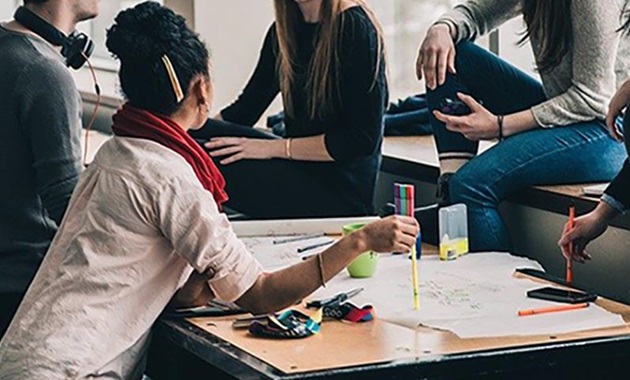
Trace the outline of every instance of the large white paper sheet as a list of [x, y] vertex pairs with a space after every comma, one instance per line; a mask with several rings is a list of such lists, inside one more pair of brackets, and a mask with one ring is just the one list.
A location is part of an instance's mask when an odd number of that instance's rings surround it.
[[378, 220], [378, 217], [348, 217], [344, 218], [321, 218], [299, 219], [265, 220], [241, 221], [236, 221], [232, 223], [233, 228], [236, 234], [240, 237], [278, 236], [285, 235], [289, 235], [310, 234], [319, 232], [330, 234], [341, 234], [343, 225], [354, 223], [369, 223]]
[[326, 236], [321, 236], [297, 241], [275, 244], [273, 242], [279, 240], [311, 236], [307, 234], [299, 235], [281, 235], [273, 237], [264, 236], [262, 237], [252, 237], [242, 238], [247, 248], [262, 265], [266, 271], [274, 271], [289, 266], [298, 262], [302, 259], [318, 253], [329, 247], [333, 243], [310, 249], [300, 253], [299, 250], [307, 247], [314, 246], [330, 242], [334, 242], [337, 238]]
[[[469, 254], [452, 261], [440, 261], [436, 256], [424, 256], [418, 263], [420, 310], [413, 310], [411, 271], [411, 261], [407, 255], [381, 255], [376, 275], [368, 279], [353, 279], [344, 271], [331, 280], [327, 286], [314, 294], [315, 299], [362, 286], [365, 290], [350, 301], [360, 304], [370, 303], [375, 306], [377, 316], [384, 320], [411, 328], [421, 325], [451, 331], [463, 338], [490, 337], [513, 335], [550, 335], [624, 325], [622, 317], [609, 312], [593, 304], [589, 308], [522, 317], [517, 316], [518, 310], [545, 307], [555, 303], [525, 297], [527, 290], [537, 288], [542, 285], [527, 279], [517, 279], [513, 275], [516, 268], [544, 269], [537, 262], [505, 253], [490, 252]], [[299, 262], [302, 255], [297, 253], [297, 247], [315, 243], [330, 238], [324, 237], [297, 242], [274, 245], [272, 241], [286, 236], [267, 237], [244, 237], [246, 244], [266, 270], [275, 270]], [[309, 252], [316, 253], [326, 247]]]
[[593, 304], [585, 309], [521, 317], [517, 315], [518, 310], [545, 307], [556, 303], [528, 298], [525, 291], [542, 286], [528, 279], [517, 279], [513, 275], [515, 269], [525, 267], [543, 270], [537, 262], [505, 253], [476, 253], [467, 255], [453, 261], [441, 261], [436, 257], [423, 257], [418, 264], [419, 282], [420, 310], [413, 310], [410, 260], [404, 255], [381, 257], [377, 273], [372, 279], [352, 279], [345, 272], [335, 277], [326, 288], [316, 292], [316, 297], [325, 296], [362, 286], [364, 291], [352, 300], [358, 304], [370, 303], [375, 306], [377, 314], [381, 319], [412, 328], [422, 325], [451, 331], [463, 338], [488, 337], [514, 335], [549, 335], [623, 325], [621, 316], [611, 313]]

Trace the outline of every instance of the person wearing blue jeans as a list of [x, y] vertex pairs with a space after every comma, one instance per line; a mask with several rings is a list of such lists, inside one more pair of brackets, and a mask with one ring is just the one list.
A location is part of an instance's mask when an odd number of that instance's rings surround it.
[[[608, 101], [616, 89], [615, 67], [621, 76], [630, 73], [624, 63], [630, 61], [619, 46], [628, 46], [626, 36], [618, 32], [621, 9], [589, 1], [582, 2], [530, 0], [470, 0], [441, 17], [430, 29], [420, 49], [417, 68], [419, 78], [426, 78], [428, 102], [440, 161], [441, 174], [437, 189], [445, 196], [445, 203], [464, 203], [468, 206], [470, 251], [510, 251], [512, 247], [508, 230], [498, 211], [498, 205], [510, 195], [530, 186], [610, 181], [620, 169], [626, 155], [623, 145], [611, 138], [604, 121]], [[532, 45], [542, 83], [470, 41], [522, 13], [527, 26], [526, 35]], [[463, 116], [446, 115], [438, 110], [445, 98], [462, 101], [471, 111]], [[477, 155], [479, 140], [499, 140], [497, 144], [482, 154]], [[566, 23], [566, 13], [571, 15], [570, 22]]]

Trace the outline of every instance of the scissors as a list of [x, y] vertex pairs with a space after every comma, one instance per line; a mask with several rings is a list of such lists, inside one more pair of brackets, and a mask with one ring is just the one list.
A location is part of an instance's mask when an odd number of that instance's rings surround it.
[[245, 310], [232, 303], [229, 303], [218, 300], [210, 300], [207, 305], [196, 307], [175, 309], [165, 313], [165, 316], [170, 317], [188, 318], [201, 317], [206, 317], [227, 316], [231, 315], [242, 314], [246, 312]]
[[356, 288], [346, 292], [342, 292], [335, 295], [331, 297], [323, 299], [310, 301], [306, 305], [307, 308], [312, 308], [333, 307], [337, 306], [348, 299], [358, 294], [364, 290], [363, 288]]

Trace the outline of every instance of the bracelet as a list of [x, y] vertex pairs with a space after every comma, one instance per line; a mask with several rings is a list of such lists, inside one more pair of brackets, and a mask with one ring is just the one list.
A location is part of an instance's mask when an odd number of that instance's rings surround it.
[[320, 251], [320, 253], [316, 255], [317, 263], [318, 261], [318, 266], [320, 277], [321, 286], [325, 288], [326, 287], [326, 283], [325, 278], [323, 260], [322, 254]]
[[292, 160], [291, 149], [291, 144], [292, 138], [289, 138], [285, 140], [285, 153], [286, 157], [288, 160]]
[[498, 131], [498, 140], [503, 142], [504, 138], [503, 123], [504, 119], [504, 115], [497, 115]]

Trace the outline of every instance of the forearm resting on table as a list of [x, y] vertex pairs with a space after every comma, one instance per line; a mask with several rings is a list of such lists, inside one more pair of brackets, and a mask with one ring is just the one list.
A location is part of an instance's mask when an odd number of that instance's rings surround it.
[[192, 307], [201, 306], [207, 304], [214, 296], [208, 285], [208, 272], [201, 274], [195, 271], [193, 272], [183, 287], [179, 289], [173, 297], [170, 303], [170, 307], [177, 308]]
[[[314, 291], [322, 285], [318, 259], [315, 255], [307, 260], [279, 271], [260, 275], [251, 288], [235, 302], [240, 306], [254, 313], [264, 313], [276, 311], [291, 305]], [[363, 234], [359, 231], [341, 240], [321, 254], [324, 274], [324, 281], [327, 281], [344, 268], [359, 254], [367, 250]], [[202, 306], [215, 297], [208, 284], [211, 276], [207, 272], [203, 274], [193, 272], [184, 286], [176, 292], [169, 306], [175, 308]]]
[[[318, 259], [316, 255], [300, 263], [276, 272], [261, 275], [250, 289], [240, 298], [235, 302], [240, 306], [254, 313], [266, 313], [280, 310], [291, 305], [315, 291], [322, 285]], [[324, 281], [328, 281], [350, 263], [358, 254], [368, 250], [361, 230], [341, 240], [321, 253]]]

